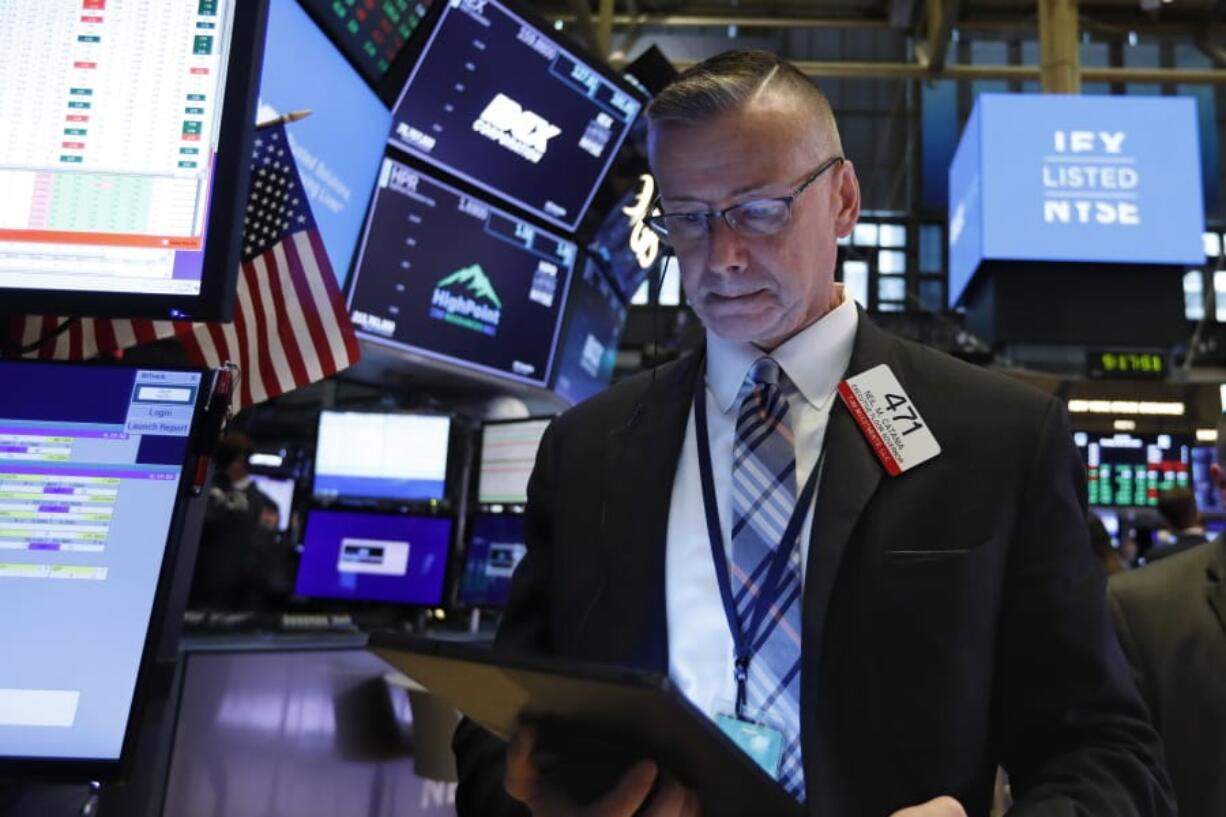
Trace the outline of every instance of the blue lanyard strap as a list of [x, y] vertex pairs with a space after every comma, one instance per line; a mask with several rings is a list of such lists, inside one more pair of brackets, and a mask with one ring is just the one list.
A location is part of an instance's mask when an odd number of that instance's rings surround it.
[[697, 379], [693, 399], [699, 467], [707, 530], [723, 606], [734, 643], [734, 677], [737, 684], [736, 716], [743, 720], [749, 664], [758, 646], [753, 643], [769, 613], [771, 605], [777, 598], [782, 579], [798, 540], [809, 507], [812, 503], [825, 454], [824, 448], [802, 489], [780, 542], [775, 550], [752, 612], [748, 628], [743, 628], [737, 615], [715, 492], [706, 406], [705, 359]]

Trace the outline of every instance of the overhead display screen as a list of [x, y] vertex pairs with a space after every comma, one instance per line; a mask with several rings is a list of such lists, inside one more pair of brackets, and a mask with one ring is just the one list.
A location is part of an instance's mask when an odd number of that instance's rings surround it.
[[644, 103], [616, 75], [571, 52], [550, 32], [535, 25], [498, 0], [452, 0], [441, 13], [393, 110], [392, 144], [567, 231], [575, 231]]
[[624, 300], [630, 300], [658, 266], [662, 255], [660, 237], [642, 222], [655, 199], [656, 189], [654, 178], [649, 174], [641, 174], [637, 184], [626, 193], [616, 207], [606, 216], [588, 250], [600, 259], [600, 263], [616, 285]]
[[394, 160], [384, 160], [348, 296], [352, 320], [364, 335], [443, 361], [536, 385], [546, 385], [577, 249], [575, 245]]
[[580, 402], [604, 389], [611, 381], [621, 336], [627, 314], [627, 308], [613, 286], [607, 281], [594, 262], [588, 261], [572, 286], [566, 313], [566, 322], [555, 365], [554, 390], [571, 404]]
[[1122, 433], [1100, 436], [1078, 432], [1073, 436], [1085, 463], [1088, 482], [1088, 500], [1090, 505], [1130, 507], [1157, 507], [1159, 492], [1176, 487], [1191, 488], [1191, 448], [1184, 439], [1166, 434], [1147, 436]]
[[431, 4], [428, 0], [300, 0], [331, 33], [335, 41], [371, 84], [375, 84], [384, 76], [424, 18]]
[[272, 0], [269, 5], [268, 34], [260, 88], [257, 121], [267, 121], [296, 110], [310, 108], [311, 115], [287, 127], [285, 131], [335, 276], [342, 282], [347, 274], [385, 146], [383, 132], [390, 122], [391, 113], [294, 0]]
[[1204, 206], [1196, 99], [1188, 97], [982, 94], [977, 100], [950, 168], [950, 304], [957, 303], [983, 260], [1183, 265], [1203, 263]]

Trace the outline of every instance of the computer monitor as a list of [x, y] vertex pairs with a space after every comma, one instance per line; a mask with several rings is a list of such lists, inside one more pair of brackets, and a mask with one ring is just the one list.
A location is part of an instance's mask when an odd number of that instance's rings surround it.
[[[380, 163], [391, 118], [390, 111], [294, 0], [271, 0], [256, 120], [265, 122], [298, 109], [311, 109], [311, 115], [290, 125], [285, 131], [333, 271], [342, 284], [348, 272]], [[381, 11], [372, 11], [366, 20], [386, 14]], [[350, 16], [356, 11], [340, 4]]]
[[542, 437], [550, 422], [548, 417], [522, 420], [488, 422], [483, 426], [478, 485], [478, 503], [483, 504], [524, 504], [527, 500], [527, 487]]
[[509, 596], [511, 576], [526, 552], [522, 514], [478, 514], [471, 519], [464, 570], [457, 595], [458, 604], [473, 607], [503, 607]]
[[415, 605], [436, 606], [442, 603], [452, 527], [450, 518], [381, 513], [312, 509], [307, 513], [301, 558], [295, 591], [299, 596], [339, 599], [357, 602], [384, 602]]
[[1190, 487], [1190, 446], [1185, 438], [1169, 434], [1137, 435], [1122, 433], [1111, 435], [1097, 435], [1085, 432], [1075, 432], [1074, 440], [1082, 455], [1087, 471], [1089, 504], [1097, 506], [1156, 507], [1160, 491], [1176, 487]]
[[1098, 517], [1103, 524], [1104, 528], [1108, 535], [1113, 546], [1118, 547], [1120, 540], [1120, 519], [1119, 515], [1116, 511], [1100, 508], [1091, 511]]
[[605, 217], [588, 249], [616, 286], [623, 299], [629, 301], [647, 279], [659, 269], [663, 261], [664, 249], [659, 236], [643, 223], [656, 196], [655, 178], [645, 172]]
[[1200, 511], [1217, 512], [1226, 511], [1222, 501], [1222, 493], [1212, 478], [1210, 470], [1212, 466], [1218, 463], [1216, 446], [1198, 446], [1191, 450], [1192, 487]]
[[577, 252], [576, 245], [395, 160], [385, 158], [349, 288], [348, 303], [353, 321], [364, 337], [445, 363], [536, 386], [547, 385], [560, 319]]
[[553, 388], [557, 394], [572, 404], [582, 402], [607, 387], [612, 377], [621, 336], [627, 316], [627, 307], [613, 286], [605, 277], [594, 260], [589, 259], [572, 286], [566, 310], [565, 325], [554, 369]]
[[504, 0], [454, 0], [442, 9], [393, 109], [394, 122], [390, 140], [393, 145], [564, 230], [575, 231], [644, 103], [639, 91], [598, 61], [583, 55], [563, 37], [515, 3]]
[[289, 528], [296, 485], [296, 481], [291, 478], [276, 478], [258, 474], [251, 474], [251, 480], [258, 489], [274, 502], [278, 510], [278, 531], [285, 533]]
[[5, 204], [0, 210], [0, 299], [9, 313], [228, 320], [233, 308], [264, 27], [264, 3], [235, 1], [167, 2], [49, 4], [40, 0], [9, 0], [0, 19], [0, 71], [6, 90], [0, 97], [0, 184]]
[[118, 776], [131, 749], [134, 724], [154, 650], [153, 623], [161, 620], [179, 545], [170, 537], [176, 514], [187, 494], [184, 475], [204, 389], [204, 374], [199, 371], [0, 361], [0, 545], [0, 613], [9, 623], [0, 633], [0, 780], [45, 772], [82, 780]]
[[320, 414], [314, 472], [313, 495], [320, 500], [412, 502], [440, 501], [445, 498], [450, 429], [450, 417], [439, 415], [325, 411]]
[[428, 0], [305, 0], [300, 0], [372, 86], [378, 86], [426, 15], [431, 5]]

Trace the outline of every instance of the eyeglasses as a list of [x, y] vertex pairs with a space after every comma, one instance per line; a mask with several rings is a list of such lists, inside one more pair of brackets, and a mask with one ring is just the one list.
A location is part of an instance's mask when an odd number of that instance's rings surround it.
[[733, 231], [743, 236], [752, 237], [766, 236], [778, 233], [790, 222], [793, 203], [800, 194], [831, 168], [845, 161], [844, 157], [836, 156], [825, 161], [796, 187], [790, 195], [784, 197], [755, 199], [743, 202], [721, 210], [689, 213], [656, 213], [643, 219], [650, 228], [670, 244], [703, 240], [710, 234], [712, 221], [721, 217]]

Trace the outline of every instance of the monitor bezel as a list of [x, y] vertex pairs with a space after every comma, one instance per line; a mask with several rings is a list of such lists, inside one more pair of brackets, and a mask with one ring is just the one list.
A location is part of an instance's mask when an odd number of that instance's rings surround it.
[[[457, 417], [452, 413], [415, 410], [372, 410], [341, 408], [323, 408], [319, 413], [315, 428], [315, 446], [311, 458], [308, 504], [308, 510], [316, 507], [340, 510], [366, 510], [381, 512], [397, 509], [417, 511], [439, 508], [449, 508], [452, 484], [452, 467], [457, 454], [455, 442], [457, 431]], [[448, 446], [445, 460], [442, 496], [423, 499], [409, 499], [390, 497], [322, 496], [317, 493], [316, 482], [318, 471], [318, 451], [320, 430], [324, 414], [349, 414], [391, 416], [433, 417], [446, 418], [448, 422], [447, 440]]]
[[[605, 183], [639, 118], [645, 114], [651, 99], [586, 46], [565, 32], [557, 29], [541, 15], [519, 0], [495, 0], [559, 47], [585, 63], [588, 68], [640, 104], [638, 115], [629, 123], [601, 172], [595, 180], [582, 207], [568, 222], [536, 212], [511, 198], [506, 191], [495, 189], [493, 185], [476, 181], [413, 151], [392, 139], [396, 121], [396, 113], [430, 45], [434, 39], [445, 9], [453, 4], [453, 0], [433, 0], [429, 12], [398, 58], [404, 74], [399, 73], [396, 66], [389, 70], [386, 80], [395, 72], [397, 83], [392, 94], [384, 97], [392, 114], [392, 130], [388, 133], [387, 146], [399, 156], [407, 156], [425, 165], [451, 183], [479, 191], [481, 198], [494, 201], [532, 222], [547, 225], [550, 230], [564, 234], [569, 240], [574, 241], [600, 189]], [[392, 90], [390, 81], [385, 90]]]
[[89, 781], [117, 782], [126, 778], [131, 769], [140, 728], [149, 700], [160, 632], [173, 589], [176, 565], [182, 548], [183, 516], [194, 493], [193, 483], [198, 460], [203, 416], [208, 405], [214, 384], [212, 370], [190, 366], [134, 365], [111, 362], [93, 363], [58, 361], [4, 360], [0, 364], [37, 365], [70, 368], [88, 366], [136, 372], [140, 370], [199, 373], [201, 377], [180, 478], [154, 593], [119, 758], [115, 759], [0, 756], [0, 781], [79, 782]]
[[305, 600], [326, 603], [339, 603], [361, 609], [390, 606], [402, 609], [434, 609], [442, 607], [448, 599], [448, 588], [454, 583], [455, 545], [458, 523], [456, 516], [449, 512], [433, 513], [420, 509], [414, 511], [400, 512], [387, 508], [359, 507], [312, 504], [303, 515], [301, 545], [303, 553], [306, 548], [313, 515], [320, 513], [336, 513], [411, 519], [440, 519], [448, 524], [443, 575], [440, 585], [437, 603], [396, 601], [392, 600], [328, 595], [302, 594], [297, 590], [301, 568], [301, 559], [294, 574], [294, 596]]
[[255, 130], [254, 120], [262, 66], [267, 17], [267, 0], [235, 0], [231, 48], [225, 76], [225, 99], [218, 132], [218, 149], [206, 224], [206, 236], [200, 292], [196, 295], [77, 291], [56, 289], [0, 287], [3, 311], [9, 314], [47, 314], [70, 318], [77, 317], [167, 319], [205, 321], [229, 321], [233, 316], [239, 269], [244, 209], [242, 199], [249, 187], [251, 149]]

